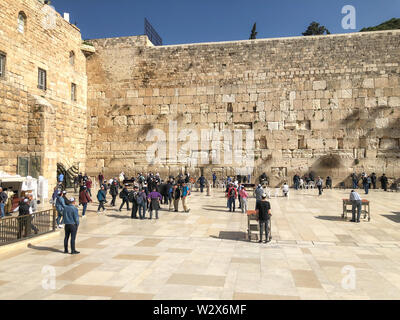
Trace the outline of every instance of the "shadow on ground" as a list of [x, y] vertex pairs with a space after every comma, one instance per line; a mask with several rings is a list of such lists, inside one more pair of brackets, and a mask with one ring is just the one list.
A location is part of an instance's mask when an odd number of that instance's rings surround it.
[[243, 232], [233, 231], [220, 231], [220, 232], [218, 237], [214, 236], [209, 236], [215, 239], [229, 240], [238, 241], [248, 241], [247, 238], [247, 233]]
[[400, 212], [391, 212], [395, 215], [381, 215], [384, 217], [394, 222], [399, 223], [400, 223]]
[[346, 222], [348, 221], [344, 219], [339, 216], [316, 216], [315, 218], [323, 220], [332, 221], [339, 221]]
[[29, 243], [27, 246], [28, 248], [40, 251], [48, 251], [58, 253], [64, 253], [64, 251], [62, 250], [50, 247], [38, 246], [33, 245]]
[[120, 219], [131, 219], [131, 215], [129, 213], [129, 217], [128, 215], [122, 215], [110, 214], [106, 214], [107, 217], [115, 218]]

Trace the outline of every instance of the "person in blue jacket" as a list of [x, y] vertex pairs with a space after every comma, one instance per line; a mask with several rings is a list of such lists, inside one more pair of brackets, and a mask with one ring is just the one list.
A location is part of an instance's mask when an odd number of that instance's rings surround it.
[[63, 212], [65, 208], [66, 205], [63, 197], [61, 191], [59, 191], [57, 195], [55, 204], [57, 213], [58, 214], [56, 220], [57, 226], [60, 228], [62, 228], [61, 219], [63, 216]]
[[79, 217], [78, 210], [75, 205], [75, 198], [69, 199], [70, 204], [65, 206], [63, 214], [63, 224], [65, 224], [65, 228], [64, 249], [64, 253], [68, 253], [68, 244], [69, 238], [71, 235], [71, 254], [79, 254], [80, 252], [76, 250], [75, 243], [76, 238], [79, 224]]
[[104, 185], [102, 185], [100, 190], [99, 190], [97, 194], [97, 198], [99, 202], [99, 204], [97, 212], [99, 215], [101, 207], [103, 210], [103, 212], [106, 211], [105, 206], [104, 208], [104, 204], [106, 201], [106, 193]]

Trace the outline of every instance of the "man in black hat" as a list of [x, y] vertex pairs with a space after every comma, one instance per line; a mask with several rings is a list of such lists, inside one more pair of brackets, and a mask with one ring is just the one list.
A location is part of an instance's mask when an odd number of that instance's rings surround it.
[[128, 198], [129, 192], [127, 188], [129, 186], [126, 184], [120, 193], [120, 198], [122, 199], [122, 203], [119, 209], [120, 212], [126, 202], [127, 208], [128, 211], [129, 209], [129, 202]]
[[134, 189], [132, 194], [130, 195], [132, 204], [131, 219], [137, 219], [138, 203], [137, 199], [139, 195], [139, 190], [138, 186], [134, 186]]
[[384, 172], [380, 179], [381, 184], [382, 188], [383, 189], [385, 190], [383, 191], [387, 191], [388, 179], [385, 174]]
[[113, 181], [113, 182], [110, 188], [110, 194], [112, 197], [111, 206], [115, 206], [115, 204], [116, 198], [118, 194], [118, 183], [117, 181]]

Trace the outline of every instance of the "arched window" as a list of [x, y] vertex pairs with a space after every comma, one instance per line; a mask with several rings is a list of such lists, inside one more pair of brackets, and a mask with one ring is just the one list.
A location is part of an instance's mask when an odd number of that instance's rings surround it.
[[26, 22], [27, 18], [24, 12], [21, 11], [18, 15], [18, 30], [20, 33], [24, 33], [26, 25]]
[[74, 66], [75, 64], [75, 55], [74, 51], [70, 51], [69, 58], [70, 65]]

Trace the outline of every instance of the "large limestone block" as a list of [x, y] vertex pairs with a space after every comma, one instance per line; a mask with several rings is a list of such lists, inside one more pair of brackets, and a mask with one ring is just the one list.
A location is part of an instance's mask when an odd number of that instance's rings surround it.
[[400, 97], [389, 97], [389, 101], [388, 103], [389, 107], [400, 107]]
[[365, 80], [364, 78], [362, 87], [365, 88], [374, 88], [374, 79], [370, 78], [366, 79]]
[[222, 102], [225, 103], [235, 103], [236, 101], [236, 95], [234, 94], [229, 94], [231, 95], [225, 94], [222, 97]]
[[325, 90], [327, 88], [327, 84], [325, 80], [321, 80], [323, 81], [314, 81], [313, 84], [313, 90]]

